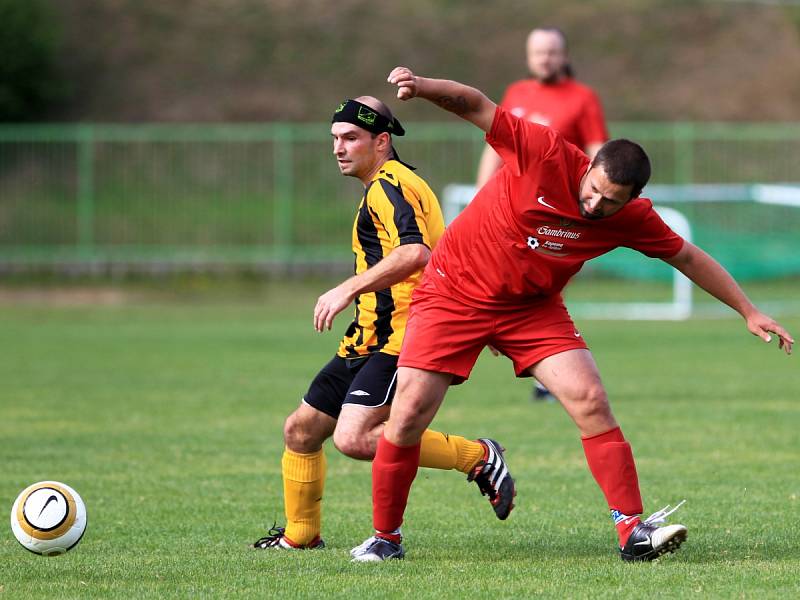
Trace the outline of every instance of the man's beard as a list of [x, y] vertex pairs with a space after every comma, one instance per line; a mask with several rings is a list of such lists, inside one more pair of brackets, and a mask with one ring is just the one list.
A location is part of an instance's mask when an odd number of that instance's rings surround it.
[[562, 74], [558, 71], [555, 71], [549, 75], [545, 77], [535, 77], [539, 82], [545, 85], [552, 85], [558, 82]]
[[603, 218], [603, 214], [597, 214], [589, 213], [584, 207], [582, 203], [579, 203], [579, 211], [584, 218], [591, 220], [597, 220]]

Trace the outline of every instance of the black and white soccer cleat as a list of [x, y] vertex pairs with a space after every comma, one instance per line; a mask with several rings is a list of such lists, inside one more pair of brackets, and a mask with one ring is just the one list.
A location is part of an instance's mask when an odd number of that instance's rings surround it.
[[379, 562], [394, 559], [404, 559], [405, 551], [401, 543], [396, 543], [381, 537], [373, 536], [358, 546], [351, 550], [352, 562]]
[[516, 494], [515, 482], [510, 473], [504, 458], [504, 449], [494, 440], [486, 438], [481, 438], [477, 440], [484, 448], [484, 456], [469, 474], [466, 480], [475, 482], [483, 495], [488, 497], [498, 519], [506, 520], [514, 507], [514, 498]]
[[649, 517], [644, 521], [636, 525], [624, 546], [620, 550], [620, 558], [625, 561], [652, 561], [665, 554], [675, 552], [687, 538], [687, 529], [684, 525], [676, 524], [659, 526], [658, 523], [664, 523], [667, 516], [676, 511], [684, 503], [682, 502], [670, 510], [669, 505]]
[[307, 544], [301, 545], [297, 544], [290, 540], [285, 535], [285, 528], [273, 526], [268, 532], [268, 535], [257, 540], [251, 547], [255, 549], [303, 550], [308, 549], [321, 549], [325, 547], [324, 541], [318, 536]]

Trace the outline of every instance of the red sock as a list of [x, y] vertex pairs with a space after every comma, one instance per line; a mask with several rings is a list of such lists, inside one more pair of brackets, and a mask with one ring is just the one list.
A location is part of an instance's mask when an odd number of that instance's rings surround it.
[[607, 432], [582, 439], [584, 450], [590, 470], [604, 494], [616, 525], [620, 540], [620, 545], [624, 545], [631, 531], [639, 521], [637, 516], [643, 511], [635, 464], [630, 446], [618, 427]]
[[402, 535], [398, 532], [399, 533], [394, 533], [376, 532], [375, 537], [385, 539], [398, 544], [402, 543]]
[[396, 446], [390, 442], [382, 435], [378, 441], [376, 454], [373, 463], [372, 471], [373, 505], [373, 522], [375, 530], [380, 533], [393, 535], [401, 526], [410, 488], [415, 477], [418, 468], [421, 444], [405, 447]]
[[631, 517], [627, 517], [626, 515], [615, 515], [615, 511], [612, 511], [612, 517], [615, 521], [615, 526], [618, 534], [620, 547], [623, 547], [626, 543], [632, 531], [641, 521], [639, 517], [635, 515]]

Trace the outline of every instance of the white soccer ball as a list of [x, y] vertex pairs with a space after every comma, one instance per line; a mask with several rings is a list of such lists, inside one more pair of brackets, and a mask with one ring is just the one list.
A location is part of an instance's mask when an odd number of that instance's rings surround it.
[[42, 481], [29, 486], [19, 494], [13, 505], [11, 513], [11, 528], [19, 543], [33, 553], [50, 556], [62, 554], [74, 547], [81, 539], [86, 529], [87, 519], [85, 505], [77, 492], [66, 484], [53, 481]]

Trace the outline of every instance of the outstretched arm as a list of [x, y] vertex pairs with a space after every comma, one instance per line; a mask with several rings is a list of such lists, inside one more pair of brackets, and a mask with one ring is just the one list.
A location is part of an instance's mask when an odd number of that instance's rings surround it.
[[767, 342], [771, 341], [771, 332], [779, 336], [778, 346], [790, 355], [794, 341], [790, 333], [774, 320], [761, 312], [752, 303], [729, 273], [714, 259], [695, 245], [685, 241], [683, 248], [673, 257], [664, 261], [679, 270], [700, 287], [742, 315], [750, 332]]
[[461, 83], [449, 80], [435, 79], [417, 76], [409, 69], [405, 67], [395, 67], [388, 76], [388, 82], [398, 86], [397, 97], [401, 100], [407, 100], [416, 97], [421, 97], [471, 122], [487, 133], [490, 129], [495, 115], [496, 104], [487, 98], [481, 91]]
[[319, 297], [314, 310], [314, 329], [320, 332], [331, 329], [334, 317], [348, 307], [359, 294], [382, 290], [402, 281], [426, 265], [432, 252], [424, 244], [412, 243], [396, 247], [385, 257], [372, 267], [363, 272], [348, 279]]

